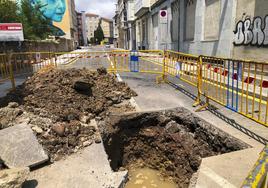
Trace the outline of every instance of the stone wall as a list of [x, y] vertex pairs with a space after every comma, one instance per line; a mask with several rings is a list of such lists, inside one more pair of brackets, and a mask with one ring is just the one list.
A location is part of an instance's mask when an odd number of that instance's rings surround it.
[[61, 38], [58, 42], [46, 41], [25, 41], [20, 44], [17, 42], [0, 42], [0, 53], [3, 53], [8, 51], [19, 52], [31, 52], [29, 51], [37, 52], [35, 51], [44, 52], [66, 52], [74, 50], [74, 43], [72, 40]]

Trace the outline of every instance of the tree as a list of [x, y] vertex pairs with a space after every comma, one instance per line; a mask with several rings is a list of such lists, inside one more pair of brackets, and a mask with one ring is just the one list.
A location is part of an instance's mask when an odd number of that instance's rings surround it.
[[90, 38], [90, 43], [93, 44], [97, 43], [96, 42], [95, 38], [93, 37]]
[[22, 0], [21, 3], [21, 7], [19, 13], [19, 19], [22, 24], [23, 24], [24, 34], [25, 38], [28, 39], [36, 40], [40, 39], [44, 39], [48, 38], [48, 36], [53, 34], [53, 30], [51, 26], [52, 21], [48, 19], [43, 16], [43, 12], [41, 12], [41, 5], [39, 4], [32, 5], [30, 0]]
[[100, 43], [104, 38], [104, 33], [102, 29], [100, 23], [102, 22], [99, 22], [99, 24], [97, 28], [94, 32], [94, 38], [95, 38], [97, 43], [100, 44]]
[[15, 1], [5, 0], [7, 1], [2, 1], [0, 0], [0, 23], [13, 23], [18, 22], [19, 19], [18, 14], [18, 5]]

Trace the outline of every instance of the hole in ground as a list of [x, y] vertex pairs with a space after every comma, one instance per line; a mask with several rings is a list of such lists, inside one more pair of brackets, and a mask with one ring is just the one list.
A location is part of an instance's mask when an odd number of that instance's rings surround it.
[[135, 113], [121, 116], [115, 115], [111, 116], [104, 121], [99, 123], [106, 151], [109, 157], [111, 166], [114, 171], [122, 169], [132, 169], [136, 164], [138, 169], [140, 165], [160, 171], [163, 176], [172, 177], [173, 181], [180, 187], [188, 187], [192, 176], [198, 169], [201, 163], [202, 158], [218, 155], [247, 148], [250, 146], [211, 125], [205, 121], [197, 117], [187, 110], [183, 108], [176, 108], [178, 109], [158, 112]]

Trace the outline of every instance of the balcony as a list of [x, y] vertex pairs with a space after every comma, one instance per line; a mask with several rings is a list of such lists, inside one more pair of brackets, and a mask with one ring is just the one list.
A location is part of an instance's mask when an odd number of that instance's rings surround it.
[[150, 3], [150, 1], [146, 0], [136, 0], [135, 7], [135, 16], [139, 17], [146, 13], [149, 9]]

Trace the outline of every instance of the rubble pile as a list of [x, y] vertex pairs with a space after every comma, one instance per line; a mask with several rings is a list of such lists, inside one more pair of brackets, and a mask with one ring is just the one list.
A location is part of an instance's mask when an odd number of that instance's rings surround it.
[[6, 97], [1, 100], [1, 105], [6, 107], [0, 109], [0, 130], [19, 124], [23, 123], [31, 127], [39, 142], [49, 156], [51, 161], [59, 160], [63, 157], [76, 152], [81, 148], [89, 146], [94, 142], [98, 143], [102, 141], [93, 119], [100, 119], [108, 115], [115, 108], [120, 111], [122, 108], [122, 112], [135, 110], [127, 100], [136, 95], [125, 83], [117, 82], [113, 75], [107, 74], [106, 69], [99, 69], [93, 72], [86, 69], [78, 69], [58, 70], [52, 69], [47, 72], [36, 74], [30, 78], [14, 92], [10, 92]]
[[124, 100], [136, 95], [124, 82], [117, 82], [114, 76], [107, 73], [105, 69], [98, 69], [98, 71], [90, 71], [86, 69], [77, 69], [59, 70], [53, 69], [46, 73], [36, 74], [28, 80], [20, 87], [18, 88], [16, 92], [10, 93], [7, 97], [7, 102], [15, 101], [23, 105], [27, 111], [32, 112], [35, 114], [51, 118], [56, 121], [64, 121], [79, 120], [83, 115], [96, 116], [103, 115], [108, 108], [114, 104], [119, 104]]

